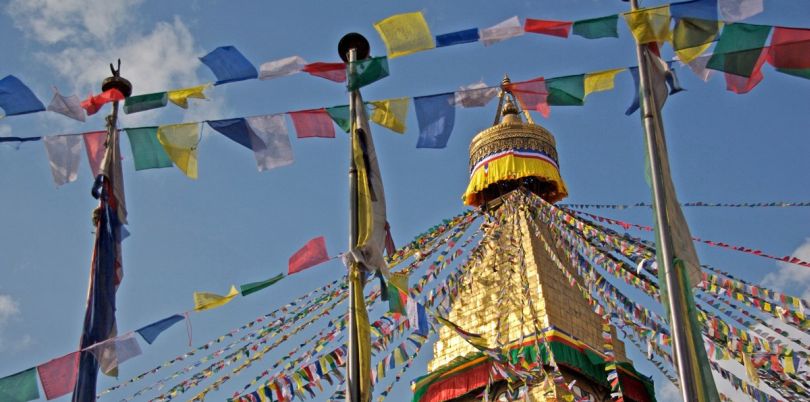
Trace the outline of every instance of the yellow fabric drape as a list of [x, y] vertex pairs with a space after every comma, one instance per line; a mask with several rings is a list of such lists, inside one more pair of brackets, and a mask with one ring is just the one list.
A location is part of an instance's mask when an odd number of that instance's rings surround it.
[[379, 101], [369, 102], [374, 106], [374, 110], [371, 116], [372, 121], [395, 132], [402, 134], [406, 131], [405, 120], [407, 119], [408, 107], [410, 98], [406, 97]]
[[184, 109], [188, 108], [188, 98], [207, 99], [203, 91], [208, 88], [212, 84], [205, 84], [203, 85], [168, 91], [168, 98], [171, 102]]
[[391, 59], [424, 50], [430, 49], [435, 47], [434, 38], [421, 12], [415, 12], [395, 15], [386, 18], [374, 24], [375, 29], [377, 30], [385, 44], [387, 49], [388, 55]]
[[542, 159], [522, 157], [514, 155], [506, 155], [492, 161], [474, 171], [463, 198], [466, 205], [476, 206], [480, 204], [480, 192], [489, 186], [499, 181], [518, 179], [528, 177], [538, 177], [555, 184], [557, 189], [556, 197], [552, 201], [559, 201], [568, 195], [566, 186], [559, 173], [558, 168], [549, 162]]
[[180, 170], [188, 177], [192, 179], [197, 179], [198, 175], [197, 164], [198, 155], [197, 148], [200, 138], [200, 123], [186, 123], [161, 126], [158, 128], [157, 135], [158, 140], [161, 144], [169, 157]]
[[671, 18], [669, 5], [641, 9], [629, 12], [623, 15], [628, 26], [637, 42], [641, 44], [653, 42], [664, 42], [671, 41], [672, 35], [671, 31], [669, 27]]
[[354, 314], [354, 324], [356, 328], [359, 363], [359, 377], [360, 401], [370, 401], [371, 397], [371, 356], [370, 325], [365, 303], [365, 299], [363, 290], [364, 284], [361, 278], [360, 271], [355, 262], [350, 268], [350, 279], [355, 290], [353, 293], [353, 302], [356, 307]]
[[617, 69], [605, 70], [586, 74], [584, 82], [584, 94], [586, 98], [590, 93], [610, 90], [614, 88], [615, 77], [618, 73], [627, 70], [624, 68], [619, 68]]
[[193, 296], [195, 305], [194, 309], [197, 311], [207, 310], [223, 306], [228, 303], [240, 293], [235, 286], [232, 286], [228, 294], [224, 296], [208, 292], [194, 292]]

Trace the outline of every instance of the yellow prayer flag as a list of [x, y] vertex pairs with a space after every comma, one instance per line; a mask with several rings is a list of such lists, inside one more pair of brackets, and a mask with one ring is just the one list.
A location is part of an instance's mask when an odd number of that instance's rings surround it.
[[157, 137], [167, 154], [177, 167], [188, 177], [192, 179], [197, 179], [198, 175], [197, 166], [197, 148], [200, 138], [200, 127], [199, 123], [186, 123], [182, 124], [177, 124], [161, 126], [158, 128]]
[[435, 48], [434, 38], [421, 12], [413, 12], [390, 16], [374, 24], [375, 29], [377, 30], [385, 44], [388, 52], [388, 57], [392, 59], [401, 56], [424, 50]]
[[395, 132], [402, 134], [406, 131], [405, 122], [408, 111], [409, 98], [400, 98], [369, 102], [374, 106], [374, 110], [371, 116], [372, 121]]
[[783, 358], [783, 367], [785, 374], [795, 374], [796, 370], [795, 371], [795, 366], [793, 362], [793, 351], [789, 350], [787, 350]]
[[587, 98], [587, 95], [593, 92], [597, 92], [610, 90], [614, 88], [614, 83], [615, 77], [618, 73], [627, 70], [624, 68], [607, 70], [586, 74], [584, 82], [584, 94]]
[[759, 377], [752, 361], [750, 354], [743, 352], [742, 354], [743, 362], [748, 378], [752, 381], [754, 385], [758, 385], [760, 381]]
[[208, 292], [194, 292], [193, 296], [195, 305], [194, 309], [197, 311], [201, 311], [220, 307], [226, 304], [239, 294], [239, 292], [234, 285], [232, 286], [229, 293], [225, 296], [220, 295]]
[[670, 28], [670, 23], [671, 19], [669, 5], [659, 6], [660, 7], [646, 8], [628, 12], [623, 15], [627, 24], [633, 35], [638, 43], [663, 42], [671, 41], [672, 36]]
[[188, 108], [188, 98], [207, 99], [203, 91], [208, 88], [212, 84], [205, 84], [203, 85], [168, 91], [168, 98], [171, 102], [184, 109]]

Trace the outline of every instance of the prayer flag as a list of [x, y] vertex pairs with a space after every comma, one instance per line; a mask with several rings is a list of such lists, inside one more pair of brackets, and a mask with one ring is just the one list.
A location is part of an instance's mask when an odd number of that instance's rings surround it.
[[416, 147], [419, 148], [445, 148], [454, 127], [455, 113], [455, 106], [454, 108], [455, 97], [455, 93], [447, 93], [443, 94], [414, 98], [414, 105], [420, 132]]
[[101, 166], [106, 150], [105, 144], [107, 139], [107, 131], [98, 131], [96, 132], [91, 132], [82, 134], [84, 141], [89, 164], [94, 178], [100, 174], [102, 170], [102, 166]]
[[240, 292], [242, 296], [246, 296], [264, 289], [276, 283], [285, 277], [283, 274], [279, 274], [276, 276], [271, 278], [264, 281], [248, 283], [240, 286]]
[[680, 61], [687, 63], [697, 57], [708, 49], [717, 37], [720, 25], [716, 20], [708, 20], [692, 18], [682, 18], [677, 20], [673, 34], [673, 46]]
[[707, 68], [718, 70], [744, 77], [749, 77], [753, 72], [771, 29], [769, 26], [735, 23], [725, 25], [716, 46], [712, 57], [707, 64]]
[[424, 305], [420, 304], [417, 304], [417, 324], [415, 332], [420, 335], [427, 336], [429, 332], [429, 324], [428, 319]]
[[215, 85], [244, 80], [258, 78], [258, 73], [254, 66], [233, 46], [223, 46], [215, 49], [199, 59], [213, 72], [217, 79]]
[[51, 400], [72, 392], [76, 383], [79, 355], [80, 352], [72, 352], [72, 353], [50, 361], [37, 367], [37, 371], [47, 400]]
[[799, 69], [810, 68], [810, 29], [775, 27], [770, 44], [768, 58], [769, 63], [776, 68]]
[[320, 264], [329, 260], [328, 252], [326, 248], [325, 239], [322, 235], [309, 241], [300, 249], [291, 256], [288, 263], [288, 275], [294, 274], [302, 271], [306, 269]]
[[614, 88], [615, 77], [618, 73], [627, 70], [623, 68], [620, 68], [614, 69], [585, 74], [584, 85], [584, 96], [587, 97], [590, 93], [610, 90]]
[[408, 274], [401, 272], [391, 273], [389, 278], [388, 285], [386, 288], [388, 294], [389, 312], [400, 314], [405, 314], [408, 296], [408, 291], [409, 287], [408, 282]]
[[718, 0], [718, 6], [720, 14], [722, 20], [728, 22], [738, 22], [760, 13], [764, 10], [763, 0]]
[[234, 118], [232, 119], [225, 119], [221, 120], [207, 121], [208, 125], [213, 129], [235, 142], [247, 148], [252, 150], [252, 144], [256, 141], [250, 137], [254, 135], [248, 127], [247, 122], [244, 118]]
[[161, 333], [186, 317], [182, 316], [184, 315], [176, 314], [153, 323], [136, 330], [136, 331], [148, 344], [152, 344]]
[[594, 39], [610, 37], [618, 37], [617, 27], [618, 19], [618, 15], [611, 15], [611, 16], [575, 21], [573, 24], [573, 34], [589, 39]]
[[494, 87], [489, 87], [482, 81], [465, 86], [461, 86], [455, 93], [455, 105], [459, 105], [466, 108], [473, 107], [482, 107], [489, 103], [498, 93], [498, 88]]
[[374, 26], [386, 46], [388, 55], [391, 59], [424, 50], [435, 48], [434, 39], [426, 22], [421, 12], [413, 12], [394, 15], [377, 22]]
[[[679, 85], [675, 72], [671, 70], [669, 64], [661, 59], [656, 52], [648, 47], [643, 48], [643, 53], [648, 62], [650, 68], [651, 80], [653, 87], [651, 91], [656, 105], [662, 109], [668, 94], [674, 94], [683, 90]], [[634, 98], [633, 102], [630, 107], [626, 110], [625, 114], [630, 115], [638, 110], [640, 102], [639, 97], [640, 89], [638, 71], [638, 67], [632, 67], [629, 69], [635, 85]]]
[[352, 63], [349, 67], [351, 73], [348, 78], [348, 91], [356, 90], [379, 80], [389, 75], [389, 71], [387, 57], [383, 56], [381, 57], [372, 57]]
[[168, 96], [167, 92], [158, 92], [160, 93], [155, 93], [132, 96], [125, 99], [124, 107], [124, 111], [126, 114], [130, 114], [153, 109], [165, 107], [168, 101]]
[[680, 19], [685, 18], [695, 18], [710, 21], [717, 21], [717, 11], [718, 7], [717, 0], [689, 0], [670, 4], [670, 13], [672, 18]]
[[546, 86], [548, 90], [548, 94], [547, 101], [549, 105], [570, 106], [580, 106], [584, 104], [584, 75], [576, 75], [563, 77], [553, 78], [546, 81]]
[[514, 16], [491, 27], [481, 30], [480, 37], [485, 46], [489, 46], [507, 39], [523, 35], [525, 33], [518, 17]]
[[257, 167], [260, 172], [292, 164], [294, 160], [288, 132], [283, 115], [264, 115], [260, 116], [247, 117], [247, 123], [253, 135], [250, 137], [255, 158], [257, 162]]
[[211, 83], [197, 86], [179, 89], [168, 91], [168, 100], [180, 107], [185, 109], [188, 108], [188, 98], [203, 99], [207, 99], [205, 95], [204, 90], [210, 87]]
[[260, 66], [259, 79], [264, 80], [286, 76], [300, 72], [307, 63], [304, 59], [299, 56], [292, 56], [264, 63]]
[[185, 123], [183, 124], [178, 124], [159, 126], [157, 132], [157, 139], [163, 147], [166, 153], [176, 166], [189, 178], [194, 179], [198, 178], [198, 146], [200, 139], [200, 123]]
[[350, 129], [351, 121], [350, 117], [350, 113], [348, 105], [344, 105], [340, 106], [336, 106], [325, 109], [334, 122], [336, 124], [344, 131], [348, 133]]
[[695, 75], [705, 82], [707, 82], [713, 70], [707, 69], [706, 66], [709, 60], [712, 56], [711, 54], [707, 55], [700, 56], [687, 63], [686, 64]]
[[670, 14], [669, 5], [640, 9], [628, 12], [623, 15], [628, 26], [637, 42], [641, 44], [653, 42], [665, 42], [671, 40], [670, 23]]
[[212, 309], [220, 307], [228, 303], [239, 294], [235, 286], [231, 286], [229, 293], [224, 296], [208, 292], [193, 292], [194, 304], [194, 308], [196, 311], [200, 311]]
[[461, 44], [475, 42], [479, 40], [480, 36], [478, 28], [469, 29], [453, 32], [436, 36], [436, 47], [441, 47]]
[[527, 18], [524, 27], [525, 32], [530, 32], [566, 38], [569, 36], [573, 23], [570, 21], [563, 21], [541, 20]]
[[56, 88], [54, 88], [54, 95], [47, 109], [49, 111], [55, 112], [66, 116], [75, 120], [84, 122], [86, 114], [84, 110], [81, 106], [81, 102], [77, 96], [73, 95], [66, 97], [62, 96]]
[[810, 69], [789, 69], [777, 68], [776, 70], [785, 74], [807, 79], [810, 79]]
[[116, 102], [124, 99], [124, 95], [118, 90], [113, 88], [108, 90], [107, 90], [98, 95], [94, 95], [90, 94], [87, 99], [81, 102], [81, 107], [86, 110], [87, 115], [92, 115], [98, 112], [105, 103]]
[[109, 375], [117, 374], [117, 369], [118, 365], [143, 353], [135, 337], [134, 333], [130, 333], [123, 336], [109, 339], [93, 345], [87, 348], [86, 351], [92, 353], [98, 363], [99, 367], [104, 374]]
[[77, 135], [64, 135], [60, 136], [49, 136], [43, 137], [43, 141], [48, 158], [54, 183], [58, 186], [77, 180], [78, 175], [78, 166], [80, 162], [81, 150], [81, 137]]
[[7, 402], [26, 402], [40, 398], [36, 378], [36, 368], [31, 368], [23, 371], [0, 379], [0, 400]]
[[541, 113], [542, 116], [548, 118], [550, 111], [548, 101], [548, 91], [544, 77], [540, 77], [531, 80], [509, 84], [509, 88], [514, 94], [523, 109], [534, 110]]
[[292, 112], [288, 112], [296, 131], [297, 138], [310, 138], [314, 137], [325, 138], [334, 138], [335, 134], [332, 121], [326, 109], [316, 109]]
[[727, 90], [731, 91], [738, 94], [743, 94], [747, 93], [760, 83], [764, 77], [761, 71], [761, 69], [767, 58], [768, 52], [766, 48], [762, 48], [749, 77], [744, 77], [729, 73], [725, 73], [726, 86]]
[[405, 122], [407, 117], [409, 98], [399, 98], [380, 101], [374, 101], [370, 102], [374, 109], [371, 118], [372, 121], [395, 132], [402, 134], [406, 131]]
[[331, 63], [317, 62], [308, 64], [303, 67], [302, 71], [309, 73], [311, 75], [327, 79], [328, 80], [336, 82], [345, 82], [347, 79], [346, 70], [346, 66], [343, 62], [335, 63]]
[[13, 75], [9, 75], [0, 80], [0, 108], [2, 108], [6, 116], [19, 115], [43, 111], [45, 108], [42, 103], [25, 84]]
[[157, 137], [158, 127], [141, 127], [139, 128], [127, 128], [126, 130], [129, 140], [132, 152], [136, 171], [148, 169], [170, 167], [173, 165], [171, 160], [164, 150]]

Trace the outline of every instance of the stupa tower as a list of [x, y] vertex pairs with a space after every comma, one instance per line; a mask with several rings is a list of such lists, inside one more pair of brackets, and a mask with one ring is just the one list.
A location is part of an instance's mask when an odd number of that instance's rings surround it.
[[[414, 400], [422, 402], [464, 401], [483, 400], [485, 391], [489, 391], [489, 400], [551, 401], [576, 400], [609, 401], [611, 392], [605, 368], [603, 320], [580, 294], [572, 289], [562, 268], [576, 274], [552, 238], [551, 230], [540, 222], [533, 222], [524, 208], [510, 208], [510, 218], [499, 221], [499, 234], [484, 251], [482, 262], [470, 268], [468, 283], [461, 287], [447, 318], [466, 331], [481, 335], [490, 347], [512, 357], [527, 355], [531, 345], [542, 351], [533, 372], [541, 374], [524, 383], [508, 383], [493, 369], [492, 358], [472, 345], [447, 326], [441, 327], [428, 368], [429, 373], [414, 382]], [[470, 145], [470, 183], [463, 197], [465, 204], [493, 211], [509, 207], [502, 201], [514, 191], [529, 191], [552, 203], [567, 197], [567, 189], [560, 175], [555, 139], [549, 131], [532, 121], [528, 113], [518, 109], [519, 103], [510, 90], [512, 84], [504, 78], [494, 125], [476, 134]], [[651, 381], [634, 370], [625, 353], [624, 344], [617, 338], [615, 328], [610, 327], [611, 339], [624, 399], [628, 401], [654, 401]], [[551, 349], [554, 364], [543, 350]], [[552, 254], [559, 256], [556, 263]], [[557, 374], [557, 385], [552, 379]], [[528, 367], [525, 359], [521, 364]]]

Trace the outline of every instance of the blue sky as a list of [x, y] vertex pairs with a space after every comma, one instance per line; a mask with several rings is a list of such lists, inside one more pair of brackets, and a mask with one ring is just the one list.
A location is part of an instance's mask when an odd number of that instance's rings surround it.
[[[56, 85], [63, 94], [96, 94], [112, 60], [122, 58], [122, 74], [133, 82], [135, 95], [215, 81], [213, 75], [196, 58], [221, 45], [234, 45], [256, 65], [296, 54], [309, 61], [337, 61], [336, 43], [344, 33], [358, 31], [370, 40], [373, 55], [384, 55], [384, 46], [371, 24], [393, 14], [422, 10], [434, 34], [491, 26], [509, 17], [573, 20], [616, 14], [629, 6], [621, 1], [570, 0], [566, 1], [324, 2], [189, 1], [185, 2], [76, 0], [12, 0], [0, 5], [0, 76], [12, 74], [26, 82], [46, 105]], [[121, 333], [191, 308], [194, 290], [226, 293], [230, 285], [262, 280], [285, 271], [288, 256], [310, 238], [324, 234], [331, 255], [346, 249], [348, 141], [340, 132], [335, 139], [292, 139], [295, 164], [260, 174], [250, 152], [206, 128], [200, 149], [199, 180], [191, 181], [175, 168], [134, 172], [127, 140], [122, 145], [131, 237], [124, 242], [124, 280], [118, 292], [118, 323]], [[0, 377], [74, 351], [79, 339], [93, 239], [90, 215], [97, 202], [88, 195], [93, 180], [85, 160], [76, 182], [55, 188], [42, 142], [0, 147], [0, 346]], [[727, 92], [720, 73], [704, 83], [682, 67], [676, 69], [686, 91], [668, 99], [664, 114], [673, 173], [681, 201], [741, 202], [810, 200], [809, 81], [784, 75], [765, 65], [763, 82], [746, 96]], [[481, 80], [494, 86], [506, 72], [515, 80], [568, 75], [636, 65], [633, 39], [620, 19], [618, 39], [559, 38], [530, 34], [488, 47], [477, 43], [438, 49], [390, 60], [391, 76], [362, 90], [365, 100], [443, 93]], [[615, 90], [590, 96], [585, 107], [553, 107], [550, 119], [534, 118], [556, 135], [562, 172], [573, 203], [632, 203], [650, 200], [643, 173], [643, 139], [638, 115], [624, 116], [634, 91], [629, 74], [618, 75]], [[445, 150], [415, 149], [418, 130], [412, 107], [404, 135], [373, 126], [395, 240], [402, 245], [427, 228], [463, 210], [460, 198], [467, 181], [467, 152], [470, 138], [493, 122], [494, 103], [485, 108], [457, 109], [455, 129]], [[267, 81], [249, 80], [210, 89], [210, 101], [194, 101], [187, 112], [172, 107], [121, 117], [123, 127], [198, 121], [347, 104], [347, 95], [341, 85], [303, 74]], [[694, 236], [810, 259], [810, 210], [797, 208], [749, 209], [687, 208], [685, 212]], [[195, 345], [207, 341], [343, 274], [343, 265], [334, 261], [282, 281], [278, 286], [218, 309], [191, 316]], [[697, 246], [702, 260], [748, 280], [810, 297], [810, 271], [743, 254]], [[104, 112], [81, 124], [51, 112], [0, 119], [0, 136], [34, 136], [102, 130]], [[176, 326], [120, 369], [124, 380], [187, 350], [185, 330]], [[808, 27], [810, 9], [800, 2], [771, 0], [752, 23]], [[653, 215], [646, 209], [604, 212], [605, 215], [649, 225]], [[659, 397], [672, 399], [672, 389], [656, 375]], [[234, 380], [211, 400], [226, 396], [248, 380]], [[644, 373], [656, 373], [638, 353], [631, 355]], [[410, 372], [411, 377], [425, 372], [424, 358]], [[99, 389], [117, 382], [104, 378]]]

